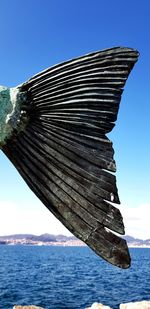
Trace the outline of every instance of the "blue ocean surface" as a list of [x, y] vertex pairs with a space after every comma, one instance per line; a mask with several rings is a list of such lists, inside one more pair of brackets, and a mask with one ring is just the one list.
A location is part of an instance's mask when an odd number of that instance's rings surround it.
[[15, 304], [20, 305], [26, 305], [33, 304], [48, 309], [84, 309], [97, 301], [115, 308], [119, 308], [120, 303], [133, 301], [150, 300], [150, 249], [131, 249], [132, 265], [130, 269], [124, 270], [112, 266], [100, 258], [87, 247], [62, 247], [40, 246], [26, 246], [20, 245], [14, 246], [0, 245], [0, 309], [12, 309]]

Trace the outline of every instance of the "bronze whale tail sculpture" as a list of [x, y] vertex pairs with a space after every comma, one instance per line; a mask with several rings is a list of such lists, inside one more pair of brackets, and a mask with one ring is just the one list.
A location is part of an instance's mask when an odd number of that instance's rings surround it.
[[127, 246], [126, 241], [112, 232], [113, 231], [124, 235], [124, 226], [121, 213], [114, 204], [120, 204], [117, 190], [115, 172], [116, 168], [112, 143], [106, 135], [114, 127], [124, 86], [129, 74], [138, 58], [138, 52], [130, 48], [117, 47], [89, 54], [54, 66], [43, 71], [34, 76], [26, 82], [14, 88], [0, 87], [0, 147], [19, 172], [30, 188], [50, 211], [77, 237], [83, 241], [100, 256], [109, 262], [121, 268], [128, 268], [130, 264], [130, 257]]

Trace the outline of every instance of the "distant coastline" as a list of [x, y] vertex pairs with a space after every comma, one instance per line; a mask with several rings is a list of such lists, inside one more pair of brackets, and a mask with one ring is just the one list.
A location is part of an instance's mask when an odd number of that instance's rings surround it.
[[[15, 235], [0, 236], [0, 244], [3, 245], [26, 245], [47, 246], [76, 246], [81, 247], [86, 246], [86, 244], [80, 240], [73, 236], [58, 235], [48, 234], [44, 234], [37, 236], [38, 235], [28, 234], [13, 234]], [[150, 248], [150, 239], [144, 240], [135, 238], [127, 235], [127, 236], [122, 237], [127, 241], [129, 247], [132, 248]]]
[[0, 236], [0, 244], [7, 245], [27, 245], [46, 246], [86, 246], [85, 243], [73, 236], [58, 235], [48, 234], [44, 234], [37, 236], [38, 235], [26, 234], [13, 234], [15, 235]]

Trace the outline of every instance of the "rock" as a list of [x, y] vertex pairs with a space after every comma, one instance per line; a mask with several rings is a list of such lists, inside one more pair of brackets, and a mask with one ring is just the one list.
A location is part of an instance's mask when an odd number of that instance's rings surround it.
[[45, 308], [34, 306], [35, 305], [31, 305], [29, 306], [14, 306], [13, 309], [43, 309]]
[[111, 309], [111, 307], [103, 305], [103, 304], [95, 302], [96, 303], [93, 303], [91, 307], [85, 308], [88, 309]]
[[120, 304], [120, 309], [150, 309], [150, 301], [141, 301], [139, 302], [129, 302], [131, 303]]

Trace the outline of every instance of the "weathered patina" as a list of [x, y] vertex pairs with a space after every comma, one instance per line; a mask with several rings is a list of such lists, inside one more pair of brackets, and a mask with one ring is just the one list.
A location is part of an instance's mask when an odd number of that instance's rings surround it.
[[138, 58], [138, 52], [130, 48], [116, 47], [87, 55], [57, 65], [39, 73], [23, 84], [15, 88], [9, 89], [5, 87], [0, 87], [0, 146], [6, 155], [10, 159], [31, 189], [51, 212], [74, 234], [88, 245], [99, 255], [111, 263], [119, 267], [126, 268], [130, 267], [130, 257], [127, 246], [126, 241], [112, 232], [124, 234], [124, 227], [122, 215], [116, 205], [120, 203], [116, 183], [116, 178], [113, 173], [116, 169], [113, 146], [107, 135], [114, 127], [124, 86], [129, 74]]
[[26, 93], [21, 91], [20, 92], [20, 87], [8, 88], [9, 87], [0, 86], [0, 148], [1, 148], [6, 144], [8, 139], [12, 136], [14, 132], [19, 133], [21, 129], [22, 130], [23, 130], [25, 126], [25, 122], [23, 117], [21, 116], [25, 116], [25, 111], [23, 107], [24, 102], [27, 102]]

